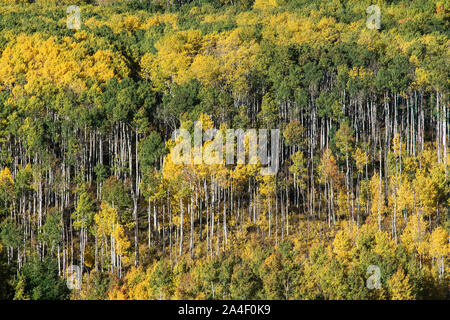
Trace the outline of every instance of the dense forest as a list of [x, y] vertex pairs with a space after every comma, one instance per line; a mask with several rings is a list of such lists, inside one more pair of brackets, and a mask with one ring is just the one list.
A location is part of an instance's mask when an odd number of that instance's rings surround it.
[[[1, 0], [0, 13], [0, 299], [449, 299], [450, 218], [449, 81], [450, 62], [449, 21], [450, 2], [438, 0], [326, 0], [171, 0], [113, 1]], [[277, 173], [261, 176], [262, 161], [228, 164], [225, 160], [220, 163], [176, 163], [172, 156], [177, 145], [171, 135], [178, 128], [195, 131], [199, 122], [202, 131], [236, 129], [280, 129]], [[81, 267], [82, 286], [70, 290], [66, 283], [72, 265]], [[68, 5], [79, 5], [81, 28], [68, 28]], [[367, 28], [370, 5], [380, 7], [380, 28]], [[204, 151], [215, 144], [207, 139], [198, 146]], [[244, 140], [247, 154], [252, 143]], [[369, 285], [374, 276], [379, 285]]]

